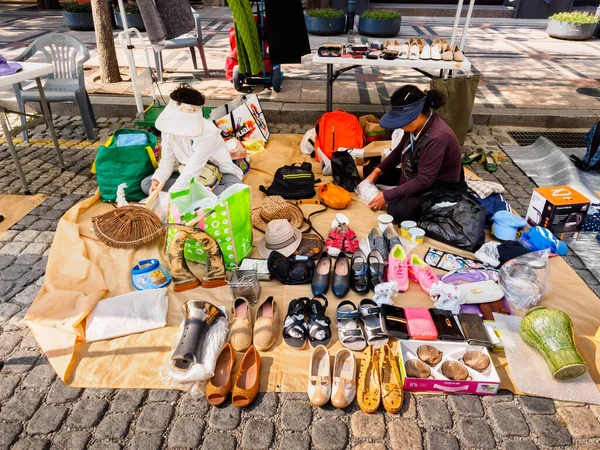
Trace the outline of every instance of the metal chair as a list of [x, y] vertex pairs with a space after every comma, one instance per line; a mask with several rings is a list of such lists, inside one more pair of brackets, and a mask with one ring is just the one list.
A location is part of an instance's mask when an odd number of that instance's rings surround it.
[[[88, 140], [95, 140], [94, 128], [96, 121], [92, 106], [85, 87], [85, 81], [83, 69], [84, 62], [90, 59], [90, 54], [85, 45], [73, 37], [65, 34], [50, 33], [33, 41], [15, 61], [26, 61], [38, 52], [42, 53], [46, 61], [54, 65], [54, 73], [48, 76], [44, 84], [44, 91], [48, 103], [55, 102], [73, 102], [78, 106], [86, 134]], [[25, 113], [25, 102], [40, 102], [40, 96], [37, 88], [25, 89], [20, 83], [13, 85], [19, 110]], [[24, 140], [28, 143], [28, 137], [26, 129], [23, 133]], [[24, 126], [27, 119], [21, 115], [21, 121]]]
[[[203, 45], [203, 39], [202, 35], [200, 15], [194, 12], [194, 19], [196, 28], [195, 35], [185, 36], [166, 41], [165, 49], [172, 49], [189, 48], [194, 68], [194, 69], [198, 70], [197, 60], [195, 52], [195, 46], [199, 49], [205, 76], [209, 76]], [[155, 52], [154, 53], [158, 81], [163, 83], [163, 65], [162, 52]]]

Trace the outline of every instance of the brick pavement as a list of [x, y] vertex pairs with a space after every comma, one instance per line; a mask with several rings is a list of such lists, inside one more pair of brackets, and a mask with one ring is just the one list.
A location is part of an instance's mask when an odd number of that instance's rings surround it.
[[[331, 407], [317, 408], [309, 403], [305, 393], [262, 394], [252, 407], [241, 411], [228, 403], [222, 408], [212, 408], [203, 400], [174, 390], [88, 389], [70, 388], [58, 379], [21, 319], [42, 285], [48, 251], [59, 217], [72, 205], [94, 192], [96, 184], [89, 172], [97, 144], [83, 141], [78, 118], [57, 117], [68, 169], [61, 175], [53, 151], [40, 143], [19, 147], [25, 171], [35, 190], [48, 194], [49, 198], [14, 226], [0, 241], [0, 449], [129, 449], [194, 448], [225, 450], [240, 447], [249, 449], [328, 450], [351, 448], [356, 450], [407, 449], [451, 450], [462, 448], [529, 450], [549, 448], [589, 449], [600, 448], [600, 407], [515, 395], [505, 391], [494, 397], [408, 395], [402, 412], [393, 416], [383, 412], [372, 415], [361, 413], [355, 403], [343, 411]], [[519, 213], [524, 213], [533, 183], [509, 162], [501, 157], [500, 169], [492, 176], [475, 164], [474, 170], [485, 178], [499, 181], [509, 189], [507, 196]], [[479, 146], [498, 151], [498, 144], [510, 139], [504, 129], [477, 127], [469, 136], [467, 146]], [[20, 189], [6, 145], [0, 144], [0, 193], [15, 193]], [[569, 255], [566, 259], [599, 295], [600, 285], [585, 269], [577, 257]], [[99, 135], [106, 136], [114, 129], [131, 124], [131, 119], [99, 119]], [[272, 125], [277, 132], [302, 132], [305, 125]], [[33, 136], [44, 138], [41, 127]]]

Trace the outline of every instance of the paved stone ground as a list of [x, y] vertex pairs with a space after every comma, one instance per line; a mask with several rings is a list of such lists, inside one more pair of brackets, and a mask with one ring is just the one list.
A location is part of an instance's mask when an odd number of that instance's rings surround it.
[[[598, 77], [600, 69], [600, 40], [596, 39], [583, 42], [550, 39], [545, 32], [547, 20], [473, 19], [465, 51], [481, 78], [475, 103], [476, 110], [489, 112], [540, 109], [600, 113], [600, 99], [583, 95], [576, 91], [580, 88], [600, 88]], [[194, 71], [188, 49], [164, 51], [167, 83], [160, 86], [165, 95], [182, 81], [191, 82], [211, 99], [231, 99], [238, 95], [230, 82], [225, 79], [224, 68], [225, 60], [229, 53], [228, 33], [232, 25], [229, 8], [206, 7], [199, 10], [202, 20], [204, 44], [211, 76], [205, 79], [203, 71]], [[71, 34], [86, 44], [92, 52], [92, 58], [86, 64], [86, 85], [90, 94], [133, 95], [130, 83], [102, 85], [98, 82], [98, 60], [95, 54], [95, 32], [69, 32], [58, 11], [39, 11], [6, 6], [0, 18], [0, 49], [7, 58], [17, 57], [26, 45], [45, 33], [53, 31]], [[389, 105], [389, 95], [399, 86], [406, 83], [428, 86], [429, 80], [413, 70], [361, 67], [342, 75], [336, 82], [333, 99], [335, 104]], [[302, 65], [284, 65], [285, 79], [282, 91], [278, 94], [259, 86], [254, 89], [263, 101], [323, 104], [325, 99], [325, 65], [312, 63], [309, 55], [304, 57]], [[399, 39], [403, 40], [418, 36], [430, 41], [440, 36], [450, 39], [453, 18], [404, 17]], [[329, 37], [310, 36], [313, 53], [324, 41], [346, 43], [346, 36]], [[140, 50], [135, 56], [141, 68], [145, 61]], [[120, 64], [124, 69], [127, 65], [124, 54], [120, 54]]]
[[[304, 394], [262, 394], [251, 408], [240, 410], [228, 404], [220, 408], [210, 408], [204, 400], [195, 400], [188, 394], [170, 390], [80, 389], [67, 387], [55, 374], [21, 320], [42, 285], [47, 256], [57, 222], [69, 207], [94, 192], [96, 185], [89, 171], [98, 144], [83, 141], [79, 119], [57, 116], [56, 121], [62, 140], [68, 170], [61, 174], [53, 151], [40, 143], [19, 147], [19, 153], [33, 189], [49, 195], [47, 200], [25, 217], [0, 239], [0, 449], [36, 450], [41, 449], [126, 449], [195, 448], [225, 450], [240, 447], [245, 449], [328, 450], [351, 448], [356, 450], [411, 449], [447, 450], [476, 448], [480, 449], [533, 450], [537, 448], [600, 449], [600, 407], [513, 395], [505, 391], [494, 397], [408, 395], [402, 412], [394, 416], [383, 412], [367, 416], [354, 404], [344, 411], [312, 407]], [[528, 203], [532, 183], [509, 161], [503, 160], [497, 174], [490, 175], [477, 166], [473, 168], [484, 177], [502, 182], [509, 190], [507, 196], [521, 214]], [[0, 144], [0, 193], [17, 193], [20, 187], [6, 145]], [[497, 150], [498, 143], [508, 140], [505, 130], [477, 127], [466, 144]], [[575, 256], [567, 256], [567, 260], [596, 293], [600, 295], [600, 285]], [[99, 119], [99, 136], [108, 135], [113, 129], [131, 125], [130, 119]], [[273, 125], [273, 130], [283, 132], [302, 132], [302, 125]], [[44, 138], [41, 127], [33, 136]]]

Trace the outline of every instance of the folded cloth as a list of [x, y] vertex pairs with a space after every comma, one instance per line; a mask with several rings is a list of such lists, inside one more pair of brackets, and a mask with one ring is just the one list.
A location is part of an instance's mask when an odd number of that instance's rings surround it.
[[465, 178], [468, 188], [476, 195], [481, 199], [485, 199], [494, 193], [501, 194], [505, 193], [505, 188], [501, 184], [494, 182], [476, 179], [468, 174], [465, 174]]
[[1, 54], [0, 56], [0, 76], [4, 76], [13, 74], [17, 72], [22, 69], [22, 65], [16, 62], [8, 62]]
[[188, 0], [138, 0], [137, 3], [150, 41], [156, 51], [162, 50], [165, 45], [164, 41], [176, 38], [195, 29], [195, 23], [192, 10]]
[[551, 231], [545, 228], [538, 226], [530, 228], [528, 232], [522, 234], [519, 241], [524, 247], [530, 251], [539, 251], [549, 249], [553, 253], [563, 256], [567, 253], [568, 249], [567, 244], [555, 237]]

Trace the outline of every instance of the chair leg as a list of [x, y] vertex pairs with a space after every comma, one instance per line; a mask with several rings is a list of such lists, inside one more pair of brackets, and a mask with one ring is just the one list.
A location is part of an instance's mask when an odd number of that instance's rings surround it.
[[189, 47], [189, 49], [191, 57], [193, 64], [194, 69], [198, 70], [197, 61], [197, 60], [195, 52], [195, 47]]
[[162, 83], [163, 81], [163, 68], [162, 53], [160, 53], [154, 52], [157, 77], [158, 82]]
[[87, 106], [91, 114], [92, 123], [95, 128], [97, 126], [97, 122], [95, 116], [95, 115], [89, 96], [86, 91], [85, 95], [86, 97]]
[[197, 46], [199, 50], [204, 70], [205, 76], [208, 77], [209, 75], [205, 54], [203, 46], [202, 38], [200, 35], [197, 40]]
[[84, 91], [82, 92], [80, 91], [76, 93], [76, 102], [80, 112], [86, 135], [86, 136], [89, 141], [95, 141], [94, 126], [94, 114], [92, 109], [88, 105], [87, 93]]
[[[23, 97], [17, 96], [18, 108], [19, 111], [23, 113], [25, 112], [25, 103], [22, 98]], [[22, 135], [23, 139], [25, 143], [28, 143], [28, 130], [23, 130]], [[26, 116], [20, 115], [21, 126], [25, 126], [27, 121], [27, 120]]]

